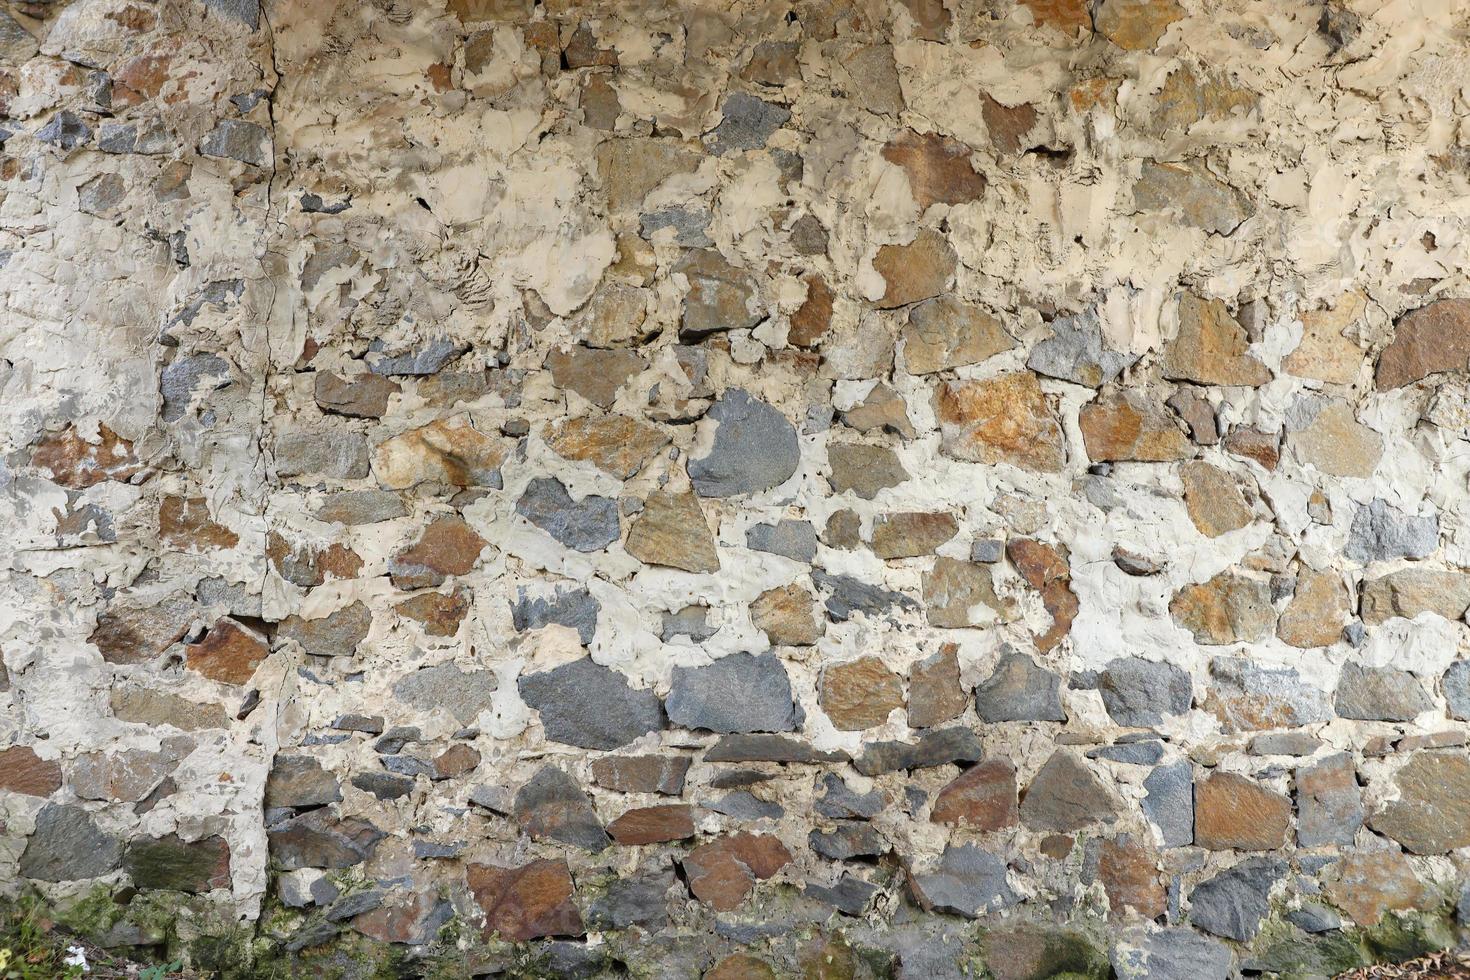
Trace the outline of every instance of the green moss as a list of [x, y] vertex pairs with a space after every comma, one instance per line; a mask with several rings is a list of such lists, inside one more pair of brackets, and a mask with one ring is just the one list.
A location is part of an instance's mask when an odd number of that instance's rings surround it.
[[1451, 913], [1444, 909], [1427, 912], [1387, 913], [1376, 926], [1363, 930], [1362, 934], [1376, 962], [1400, 962], [1450, 947], [1457, 941]]
[[115, 900], [109, 887], [98, 885], [73, 904], [57, 909], [55, 918], [60, 925], [76, 934], [90, 939], [105, 935], [124, 914], [125, 908]]
[[1290, 980], [1297, 978], [1333, 976], [1361, 965], [1369, 958], [1358, 936], [1342, 932], [1308, 934], [1277, 917], [1266, 923], [1252, 944], [1254, 953], [1246, 960], [1250, 969]]

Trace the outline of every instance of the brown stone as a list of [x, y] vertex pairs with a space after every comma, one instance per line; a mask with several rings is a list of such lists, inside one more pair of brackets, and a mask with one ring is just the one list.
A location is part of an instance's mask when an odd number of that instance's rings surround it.
[[913, 37], [923, 40], [934, 41], [942, 41], [952, 18], [944, 4], [944, 0], [900, 0], [914, 20]]
[[1336, 384], [1350, 384], [1356, 380], [1364, 359], [1364, 351], [1353, 341], [1344, 336], [1344, 331], [1361, 320], [1367, 310], [1367, 296], [1360, 290], [1353, 290], [1340, 297], [1335, 306], [1327, 310], [1307, 311], [1302, 314], [1303, 336], [1297, 348], [1283, 360], [1283, 367], [1289, 374]]
[[1413, 618], [1424, 612], [1431, 612], [1453, 622], [1461, 619], [1470, 608], [1470, 575], [1459, 571], [1409, 567], [1363, 582], [1360, 614], [1365, 624], [1376, 625], [1394, 617]]
[[69, 489], [83, 490], [105, 481], [127, 482], [145, 469], [134, 455], [132, 442], [120, 436], [104, 424], [99, 424], [97, 442], [86, 440], [73, 423], [61, 432], [47, 435], [38, 443], [31, 456], [31, 465], [47, 473], [52, 482]]
[[443, 516], [431, 523], [413, 546], [394, 556], [389, 567], [391, 580], [396, 587], [403, 589], [437, 588], [449, 576], [465, 575], [472, 570], [487, 543], [459, 516]]
[[223, 705], [216, 703], [198, 703], [173, 695], [141, 688], [114, 688], [110, 694], [109, 702], [114, 716], [120, 721], [154, 727], [169, 725], [184, 731], [225, 728], [228, 723]]
[[1404, 315], [1396, 323], [1392, 341], [1379, 357], [1375, 374], [1378, 389], [1398, 388], [1440, 372], [1465, 372], [1470, 361], [1470, 299], [1451, 298], [1438, 300]]
[[609, 139], [598, 145], [595, 154], [599, 175], [611, 209], [615, 211], [638, 209], [649, 192], [675, 173], [691, 173], [697, 168], [703, 156], [695, 148], [676, 140], [640, 138], [636, 139]]
[[1125, 835], [1102, 841], [1099, 853], [1098, 876], [1103, 884], [1111, 908], [1115, 915], [1127, 909], [1146, 919], [1153, 919], [1164, 913], [1166, 906], [1166, 891], [1160, 878], [1158, 867], [1159, 854], [1152, 845]]
[[1044, 607], [1054, 620], [1047, 631], [1033, 637], [1039, 651], [1044, 653], [1052, 649], [1066, 637], [1080, 608], [1079, 599], [1070, 587], [1070, 564], [1067, 555], [1056, 547], [1036, 540], [1018, 538], [1007, 541], [1006, 554], [1026, 582], [1040, 593]]
[[1185, 434], [1162, 407], [1136, 390], [1101, 395], [1082, 408], [1079, 414], [1079, 423], [1088, 457], [1095, 462], [1118, 461], [1166, 462], [1188, 458], [1194, 451]]
[[1133, 186], [1134, 206], [1143, 211], [1175, 212], [1184, 223], [1210, 233], [1229, 236], [1254, 213], [1254, 207], [1249, 198], [1234, 187], [1214, 177], [1199, 160], [1181, 164], [1167, 164], [1144, 160], [1139, 178]]
[[694, 573], [711, 573], [719, 570], [720, 562], [713, 538], [697, 497], [691, 489], [681, 493], [669, 491], [655, 491], [646, 498], [643, 510], [634, 521], [628, 534], [625, 548], [630, 555], [646, 563], [671, 567]]
[[48, 797], [62, 786], [62, 771], [59, 762], [52, 760], [43, 760], [28, 746], [16, 745], [0, 750], [0, 790], [36, 797]]
[[682, 792], [686, 775], [692, 760], [686, 756], [669, 756], [644, 755], [640, 756], [602, 756], [591, 763], [592, 780], [598, 785], [621, 793], [656, 793], [664, 795], [679, 796]]
[[1098, 777], [1085, 762], [1065, 750], [1056, 750], [1026, 788], [1019, 810], [1021, 820], [1029, 829], [1069, 833], [1100, 822], [1111, 823], [1117, 819], [1117, 803]]
[[876, 517], [873, 524], [872, 549], [878, 557], [886, 559], [912, 558], [930, 554], [958, 533], [958, 523], [952, 514], [945, 512], [902, 512]]
[[1280, 432], [1266, 432], [1257, 428], [1239, 426], [1232, 429], [1223, 442], [1225, 450], [1235, 456], [1255, 461], [1268, 471], [1274, 471], [1279, 463], [1281, 438]]
[[222, 619], [213, 626], [201, 641], [186, 648], [186, 660], [188, 668], [212, 680], [228, 684], [243, 685], [251, 679], [260, 663], [269, 655], [269, 646], [263, 637], [231, 619]]
[[570, 324], [574, 336], [590, 348], [611, 348], [638, 344], [644, 341], [654, 329], [645, 321], [648, 296], [643, 289], [617, 282], [606, 282], [576, 314]]
[[[179, 756], [193, 747], [193, 740], [183, 737], [174, 737], [178, 741], [186, 744], [171, 747], [176, 751], [156, 752], [129, 750], [113, 753], [99, 751], [80, 755], [73, 761], [68, 780], [73, 792], [81, 799], [134, 803], [144, 800], [178, 765]], [[0, 760], [0, 773], [4, 772], [4, 763]]]
[[1247, 777], [1233, 773], [1215, 772], [1195, 783], [1195, 844], [1206, 849], [1262, 851], [1275, 850], [1285, 846], [1292, 810], [1288, 797], [1261, 786]]
[[467, 868], [467, 881], [475, 900], [486, 916], [484, 931], [487, 938], [497, 936], [506, 941], [521, 942], [548, 936], [581, 936], [586, 932], [579, 912], [573, 901], [574, 886], [565, 860], [541, 859], [519, 867], [507, 868], [482, 864], [470, 864]]
[[580, 103], [583, 114], [583, 125], [608, 132], [614, 129], [617, 119], [621, 112], [621, 105], [616, 90], [610, 83], [607, 76], [603, 74], [594, 74], [587, 77], [581, 93]]
[[883, 148], [882, 155], [885, 160], [902, 168], [907, 175], [912, 193], [921, 213], [934, 203], [956, 205], [978, 200], [984, 193], [987, 180], [971, 166], [972, 148], [956, 140], [933, 133], [920, 134], [912, 130], [904, 130]]
[[928, 728], [947, 722], [962, 714], [968, 703], [968, 698], [961, 685], [957, 644], [945, 643], [939, 652], [913, 665], [909, 673], [908, 724], [914, 728]]
[[908, 305], [940, 294], [947, 286], [955, 270], [958, 257], [945, 237], [938, 232], [924, 229], [919, 231], [914, 240], [907, 245], [885, 245], [880, 247], [873, 261], [873, 267], [885, 280], [886, 290], [876, 304], [881, 309], [890, 309]]
[[743, 953], [733, 953], [718, 962], [703, 975], [703, 980], [778, 980], [778, 975], [768, 963], [756, 957]]
[[811, 594], [800, 585], [793, 584], [765, 591], [751, 603], [751, 619], [756, 628], [765, 632], [770, 643], [775, 646], [810, 646], [816, 644], [823, 634], [823, 623], [817, 615], [815, 602]]
[[977, 363], [1015, 347], [1017, 342], [1006, 332], [998, 319], [981, 308], [967, 304], [950, 293], [918, 304], [912, 308], [902, 334], [905, 369], [912, 374], [923, 375]]
[[558, 348], [547, 355], [545, 363], [551, 372], [553, 381], [559, 387], [573, 391], [593, 404], [605, 409], [612, 406], [622, 385], [647, 367], [644, 358], [634, 350], [600, 350], [579, 346], [568, 348]]
[[1187, 511], [1197, 529], [1206, 536], [1213, 538], [1247, 526], [1253, 520], [1253, 510], [1242, 493], [1236, 479], [1228, 472], [1204, 461], [1191, 461], [1183, 464], [1180, 471]]
[[315, 374], [314, 397], [323, 412], [362, 418], [380, 418], [386, 415], [390, 396], [401, 392], [401, 386], [388, 378], [374, 373], [363, 372], [344, 379], [331, 372], [320, 371]]
[[1455, 849], [1470, 846], [1470, 758], [1463, 753], [1445, 752], [1422, 752], [1412, 757], [1394, 776], [1398, 796], [1368, 821], [1372, 829], [1396, 841], [1409, 851], [1418, 854], [1443, 854]]
[[991, 759], [979, 763], [966, 770], [942, 789], [936, 797], [931, 812], [931, 822], [962, 826], [978, 831], [994, 831], [1016, 826], [1019, 820], [1016, 774], [1012, 762], [1004, 759]]
[[922, 581], [924, 601], [928, 621], [931, 626], [956, 629], [985, 625], [1007, 615], [1009, 611], [994, 591], [990, 566], [946, 557], [938, 557], [931, 571], [924, 574]]
[[469, 744], [461, 742], [450, 746], [432, 760], [435, 779], [450, 779], [465, 775], [476, 769], [481, 761], [481, 754]]
[[1180, 386], [1165, 402], [1188, 426], [1190, 438], [1196, 443], [1202, 445], [1213, 445], [1219, 442], [1219, 422], [1215, 408], [1199, 389], [1188, 386]]
[[1176, 623], [1192, 633], [1197, 644], [1221, 645], [1239, 642], [1259, 642], [1271, 633], [1276, 622], [1268, 584], [1227, 570], [1218, 574], [1206, 582], [1187, 586], [1181, 590], [1170, 603], [1169, 609]]
[[893, 710], [905, 706], [901, 679], [876, 657], [865, 657], [848, 663], [828, 665], [822, 672], [819, 693], [822, 708], [837, 729], [845, 731], [857, 731], [883, 724]]
[[861, 544], [861, 519], [857, 513], [850, 509], [844, 508], [833, 512], [828, 518], [820, 537], [821, 542], [828, 547], [843, 550], [856, 550]]
[[1035, 126], [1038, 116], [1034, 107], [1025, 103], [1015, 106], [1007, 106], [997, 101], [985, 93], [981, 93], [981, 112], [992, 144], [998, 153], [1004, 155], [1014, 155], [1029, 147], [1026, 138]]
[[363, 563], [361, 557], [345, 545], [335, 543], [319, 550], [306, 543], [291, 544], [283, 535], [273, 531], [267, 534], [266, 556], [281, 577], [292, 584], [305, 588], [315, 587], [324, 583], [328, 576], [339, 578], [354, 578], [360, 573]]
[[834, 294], [824, 278], [818, 273], [810, 273], [804, 279], [807, 289], [806, 298], [801, 306], [791, 315], [787, 339], [789, 344], [808, 349], [819, 346], [830, 330], [833, 311]]
[[1328, 844], [1351, 845], [1364, 820], [1364, 809], [1355, 764], [1348, 753], [1339, 753], [1328, 757], [1313, 765], [1300, 768], [1294, 773], [1298, 815], [1297, 826], [1297, 844], [1302, 847], [1313, 847]]
[[862, 432], [877, 431], [895, 433], [907, 439], [913, 439], [917, 434], [912, 422], [909, 418], [907, 404], [903, 397], [885, 384], [877, 383], [861, 403], [840, 413], [843, 423]]
[[1303, 569], [1298, 573], [1295, 593], [1278, 620], [1277, 636], [1285, 642], [1299, 648], [1312, 648], [1329, 646], [1341, 638], [1343, 628], [1351, 611], [1351, 595], [1340, 574], [1334, 571], [1321, 571]]
[[1152, 50], [1170, 25], [1184, 17], [1184, 12], [1175, 0], [1104, 0], [1095, 12], [1096, 29], [1121, 48], [1130, 51]]
[[740, 74], [743, 79], [765, 85], [781, 86], [800, 77], [800, 69], [798, 61], [799, 45], [794, 42], [772, 41], [763, 41], [755, 45], [750, 60]]
[[1434, 907], [1440, 901], [1434, 890], [1416, 876], [1409, 861], [1403, 854], [1391, 851], [1348, 853], [1335, 862], [1326, 885], [1326, 895], [1333, 904], [1347, 913], [1354, 922], [1366, 928], [1377, 925], [1387, 911], [1422, 910]]
[[554, 424], [546, 441], [550, 449], [566, 459], [592, 462], [600, 470], [618, 479], [625, 480], [633, 476], [661, 449], [671, 441], [669, 435], [662, 429], [625, 415], [609, 414], [597, 416], [584, 416], [560, 421]]
[[210, 516], [207, 501], [201, 497], [166, 496], [161, 500], [159, 511], [159, 528], [160, 542], [167, 547], [188, 551], [205, 551], [218, 548], [231, 548], [238, 544], [239, 536], [226, 527], [213, 521]]
[[692, 817], [692, 807], [681, 804], [668, 804], [639, 808], [627, 811], [608, 825], [607, 831], [616, 843], [627, 845], [642, 845], [687, 839], [695, 835], [696, 830]]
[[1311, 422], [1303, 429], [1291, 434], [1289, 442], [1299, 460], [1330, 475], [1340, 477], [1368, 478], [1372, 476], [1382, 455], [1383, 437], [1376, 431], [1358, 421], [1352, 406], [1345, 401], [1331, 400], [1320, 408]]
[[1005, 463], [1033, 472], [1060, 472], [1066, 461], [1065, 443], [1060, 423], [1042, 391], [1035, 373], [1020, 371], [981, 381], [946, 382], [939, 387], [935, 397], [942, 438], [941, 451], [957, 459], [990, 464]]
[[1148, 118], [1151, 132], [1162, 135], [1187, 131], [1193, 124], [1203, 119], [1226, 119], [1240, 109], [1242, 117], [1255, 108], [1258, 101], [1254, 93], [1208, 73], [1202, 78], [1186, 65], [1182, 65], [1169, 73], [1156, 99], [1155, 108]]
[[1050, 27], [1069, 37], [1074, 37], [1079, 29], [1091, 34], [1092, 30], [1092, 20], [1086, 0], [1020, 0], [1020, 4], [1029, 10], [1034, 24], [1040, 27]]
[[765, 318], [756, 281], [747, 270], [732, 264], [715, 248], [685, 251], [671, 271], [683, 277], [687, 283], [679, 329], [680, 339], [693, 341], [715, 333], [752, 327]]
[[437, 420], [388, 439], [377, 446], [373, 452], [372, 469], [380, 485], [389, 490], [404, 490], [426, 482], [462, 487], [490, 485], [496, 481], [499, 469], [507, 456], [507, 445], [497, 436], [486, 435], [475, 428], [467, 414], [448, 419]]
[[1164, 376], [1171, 379], [1193, 381], [1200, 384], [1258, 386], [1271, 381], [1270, 371], [1247, 351], [1249, 340], [1244, 327], [1230, 314], [1224, 303], [1217, 299], [1202, 299], [1189, 292], [1180, 294], [1178, 305], [1179, 332], [1166, 346], [1163, 365]]
[[152, 606], [142, 607], [119, 604], [98, 615], [97, 625], [88, 640], [98, 647], [105, 661], [118, 664], [148, 663], [184, 637], [193, 623], [199, 610], [188, 596], [177, 594], [166, 597]]
[[689, 888], [695, 898], [717, 911], [731, 911], [738, 907], [753, 889], [756, 881], [770, 878], [791, 861], [791, 854], [777, 837], [740, 833], [713, 840], [690, 851], [681, 862]]
[[828, 445], [828, 457], [831, 473], [828, 479], [834, 493], [852, 492], [861, 498], [871, 500], [882, 490], [899, 485], [909, 478], [896, 454], [890, 448], [857, 443], [834, 443]]
[[460, 625], [471, 606], [471, 598], [467, 590], [460, 589], [446, 594], [434, 592], [421, 593], [395, 605], [395, 610], [401, 615], [420, 623], [426, 635], [442, 637], [456, 636]]

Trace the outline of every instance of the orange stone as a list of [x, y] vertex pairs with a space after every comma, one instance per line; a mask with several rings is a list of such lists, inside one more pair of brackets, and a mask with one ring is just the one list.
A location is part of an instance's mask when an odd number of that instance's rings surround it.
[[1217, 772], [1195, 783], [1195, 844], [1206, 849], [1263, 851], [1279, 849], [1285, 845], [1292, 811], [1291, 802], [1287, 797], [1263, 787], [1247, 777], [1233, 773]]
[[423, 627], [426, 635], [446, 637], [456, 635], [460, 624], [470, 608], [470, 598], [466, 590], [457, 590], [451, 593], [423, 593], [397, 604], [394, 608], [399, 614], [419, 622]]
[[939, 792], [931, 811], [931, 822], [964, 826], [979, 831], [994, 831], [1016, 826], [1019, 820], [1016, 772], [1013, 763], [1004, 759], [993, 759], [979, 763], [962, 773]]
[[681, 840], [694, 836], [695, 832], [691, 807], [681, 804], [670, 804], [638, 808], [626, 812], [607, 826], [608, 833], [618, 844], [639, 845]]
[[488, 542], [470, 528], [462, 517], [446, 516], [436, 520], [426, 528], [417, 543], [395, 556], [390, 563], [390, 578], [395, 586], [406, 589], [435, 588], [451, 575], [464, 575], [472, 570], [481, 552]]
[[807, 286], [807, 296], [802, 305], [791, 315], [787, 338], [789, 343], [797, 347], [812, 348], [819, 345], [830, 329], [834, 298], [834, 294], [822, 276], [817, 273], [811, 273], [804, 279]]
[[250, 680], [259, 665], [269, 654], [269, 648], [263, 637], [230, 619], [222, 619], [213, 626], [201, 641], [186, 648], [187, 667], [212, 680], [227, 684], [242, 685]]
[[1093, 462], [1120, 461], [1167, 462], [1187, 458], [1193, 450], [1185, 434], [1161, 406], [1131, 391], [1100, 396], [1083, 407], [1079, 414], [1079, 424], [1088, 456]]
[[904, 705], [902, 686], [899, 677], [876, 657], [866, 657], [849, 663], [832, 665], [823, 669], [819, 693], [822, 707], [837, 729], [847, 731], [863, 730], [884, 723], [891, 711]]
[[1045, 397], [1035, 374], [1022, 371], [1003, 375], [988, 380], [944, 382], [935, 395], [944, 453], [958, 459], [989, 464], [1007, 463], [1032, 472], [1058, 472], [1064, 467], [1066, 456], [1061, 425]]
[[105, 481], [125, 482], [145, 469], [133, 455], [133, 443], [119, 436], [104, 423], [98, 428], [98, 440], [95, 444], [82, 438], [73, 424], [60, 433], [48, 435], [38, 444], [31, 457], [32, 466], [49, 472], [52, 482], [70, 489], [83, 490]]
[[226, 527], [213, 521], [210, 516], [206, 500], [201, 497], [168, 496], [161, 500], [159, 514], [159, 531], [162, 545], [188, 551], [205, 551], [217, 548], [231, 548], [238, 544], [238, 535]]
[[572, 899], [574, 886], [565, 860], [541, 859], [519, 867], [505, 868], [492, 865], [472, 864], [467, 867], [467, 883], [474, 897], [486, 916], [484, 931], [486, 938], [496, 936], [511, 942], [523, 942], [547, 936], [577, 937], [585, 934], [585, 929], [580, 914]]
[[775, 836], [740, 833], [715, 840], [693, 849], [681, 862], [691, 893], [700, 901], [718, 911], [730, 911], [738, 907], [753, 889], [756, 881], [770, 878], [791, 861], [791, 854]]

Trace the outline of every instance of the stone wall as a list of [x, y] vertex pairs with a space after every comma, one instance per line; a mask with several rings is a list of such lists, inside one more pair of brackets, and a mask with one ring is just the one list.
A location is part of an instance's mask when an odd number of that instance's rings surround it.
[[37, 890], [71, 926], [105, 945], [177, 952], [226, 976], [402, 973], [696, 977], [1224, 977], [1239, 970], [1314, 976], [1447, 943], [1470, 908], [1470, 662], [1464, 658], [1470, 597], [1469, 5], [1449, 0], [446, 0], [21, 0], [0, 14], [0, 439], [0, 891]]

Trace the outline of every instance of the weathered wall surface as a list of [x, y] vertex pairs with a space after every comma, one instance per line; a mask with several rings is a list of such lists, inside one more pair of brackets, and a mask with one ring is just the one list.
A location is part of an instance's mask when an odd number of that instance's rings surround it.
[[1313, 975], [1449, 940], [1470, 856], [1470, 664], [1464, 657], [1470, 592], [1469, 6], [1433, 0], [1252, 3], [1193, 0], [449, 1], [31, 0], [0, 16], [0, 386], [0, 879], [7, 894], [34, 887], [107, 944], [181, 943], [198, 962], [244, 976], [276, 958], [355, 975], [397, 956], [447, 971], [656, 976], [1044, 976], [1221, 977], [1239, 969]]

